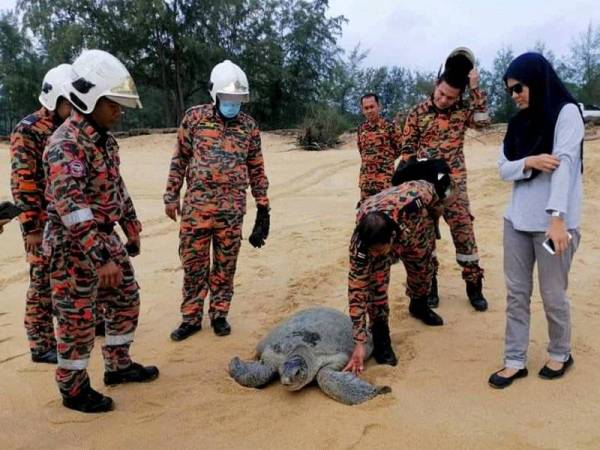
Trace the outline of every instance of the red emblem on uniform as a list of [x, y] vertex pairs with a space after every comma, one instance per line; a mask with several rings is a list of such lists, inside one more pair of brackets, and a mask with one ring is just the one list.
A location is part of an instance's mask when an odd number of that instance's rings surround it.
[[85, 174], [85, 166], [82, 161], [78, 160], [75, 160], [70, 162], [68, 166], [70, 174], [75, 177], [83, 177]]

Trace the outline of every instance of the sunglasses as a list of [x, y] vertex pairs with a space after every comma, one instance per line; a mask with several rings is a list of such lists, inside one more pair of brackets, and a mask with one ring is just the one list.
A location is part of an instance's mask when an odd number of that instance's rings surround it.
[[523, 91], [523, 86], [521, 83], [517, 83], [512, 86], [506, 88], [507, 92], [511, 97], [514, 94], [512, 93], [521, 94]]

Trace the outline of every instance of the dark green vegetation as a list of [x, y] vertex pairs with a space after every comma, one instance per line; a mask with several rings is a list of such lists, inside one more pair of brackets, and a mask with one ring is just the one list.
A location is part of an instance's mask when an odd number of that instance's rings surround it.
[[[346, 54], [338, 44], [346, 18], [328, 16], [328, 0], [18, 0], [16, 9], [19, 13], [0, 11], [0, 134], [8, 134], [17, 121], [38, 107], [37, 98], [43, 76], [47, 70], [58, 64], [72, 61], [82, 48], [100, 48], [113, 53], [125, 63], [136, 81], [145, 108], [140, 111], [126, 111], [121, 129], [176, 127], [187, 107], [209, 100], [207, 83], [211, 68], [227, 57], [245, 69], [251, 84], [251, 103], [244, 107], [266, 129], [310, 126], [312, 134], [327, 133], [321, 144], [333, 143], [339, 130], [351, 128], [360, 120], [358, 99], [363, 92], [372, 91], [380, 94], [386, 116], [393, 117], [431, 93], [435, 73], [421, 73], [399, 66], [401, 55], [386, 67], [364, 67], [363, 62], [367, 52], [357, 48]], [[553, 62], [579, 99], [585, 103], [600, 103], [600, 28], [590, 27], [574, 39], [570, 55], [560, 61], [539, 42], [531, 48], [542, 52]], [[514, 54], [509, 47], [498, 51], [492, 67], [481, 69], [481, 82], [490, 95], [490, 105], [496, 121], [506, 121], [512, 112], [512, 104], [504, 91], [500, 78]]]

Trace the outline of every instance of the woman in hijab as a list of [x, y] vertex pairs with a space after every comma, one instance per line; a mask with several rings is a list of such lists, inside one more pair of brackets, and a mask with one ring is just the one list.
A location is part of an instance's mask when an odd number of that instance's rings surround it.
[[504, 368], [490, 376], [489, 383], [493, 388], [505, 388], [515, 380], [529, 375], [526, 367], [530, 324], [530, 301], [533, 284], [532, 279], [534, 266], [537, 261], [540, 291], [548, 324], [549, 340], [547, 362], [538, 373], [541, 378], [554, 379], [562, 377], [572, 364], [570, 305], [566, 293], [571, 262], [580, 240], [579, 230], [582, 198], [582, 145], [584, 134], [584, 125], [577, 103], [558, 77], [551, 65], [541, 54], [525, 53], [513, 60], [505, 73], [504, 82], [519, 111], [509, 122], [498, 164], [501, 179], [513, 182], [512, 196], [504, 216], [504, 269], [507, 293], [507, 317], [505, 341]]

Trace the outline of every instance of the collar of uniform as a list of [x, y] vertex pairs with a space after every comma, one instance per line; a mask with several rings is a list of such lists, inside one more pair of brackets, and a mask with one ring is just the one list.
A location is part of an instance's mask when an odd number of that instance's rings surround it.
[[108, 136], [108, 130], [101, 127], [94, 121], [90, 115], [85, 115], [74, 109], [72, 115], [73, 120], [79, 123], [80, 128], [87, 134], [95, 145], [102, 145], [106, 140]]
[[63, 121], [60, 117], [56, 111], [51, 111], [47, 109], [48, 108], [42, 106], [38, 112], [41, 118], [46, 119], [50, 121], [57, 127], [61, 125]]
[[373, 130], [379, 129], [385, 126], [385, 122], [386, 122], [385, 118], [380, 116], [377, 121], [373, 124], [369, 121], [367, 120], [363, 122], [363, 127]]
[[436, 107], [433, 101], [433, 92], [425, 102], [429, 112], [439, 114], [450, 114], [456, 110], [460, 109], [461, 101], [460, 97], [453, 105], [446, 109], [442, 110]]

